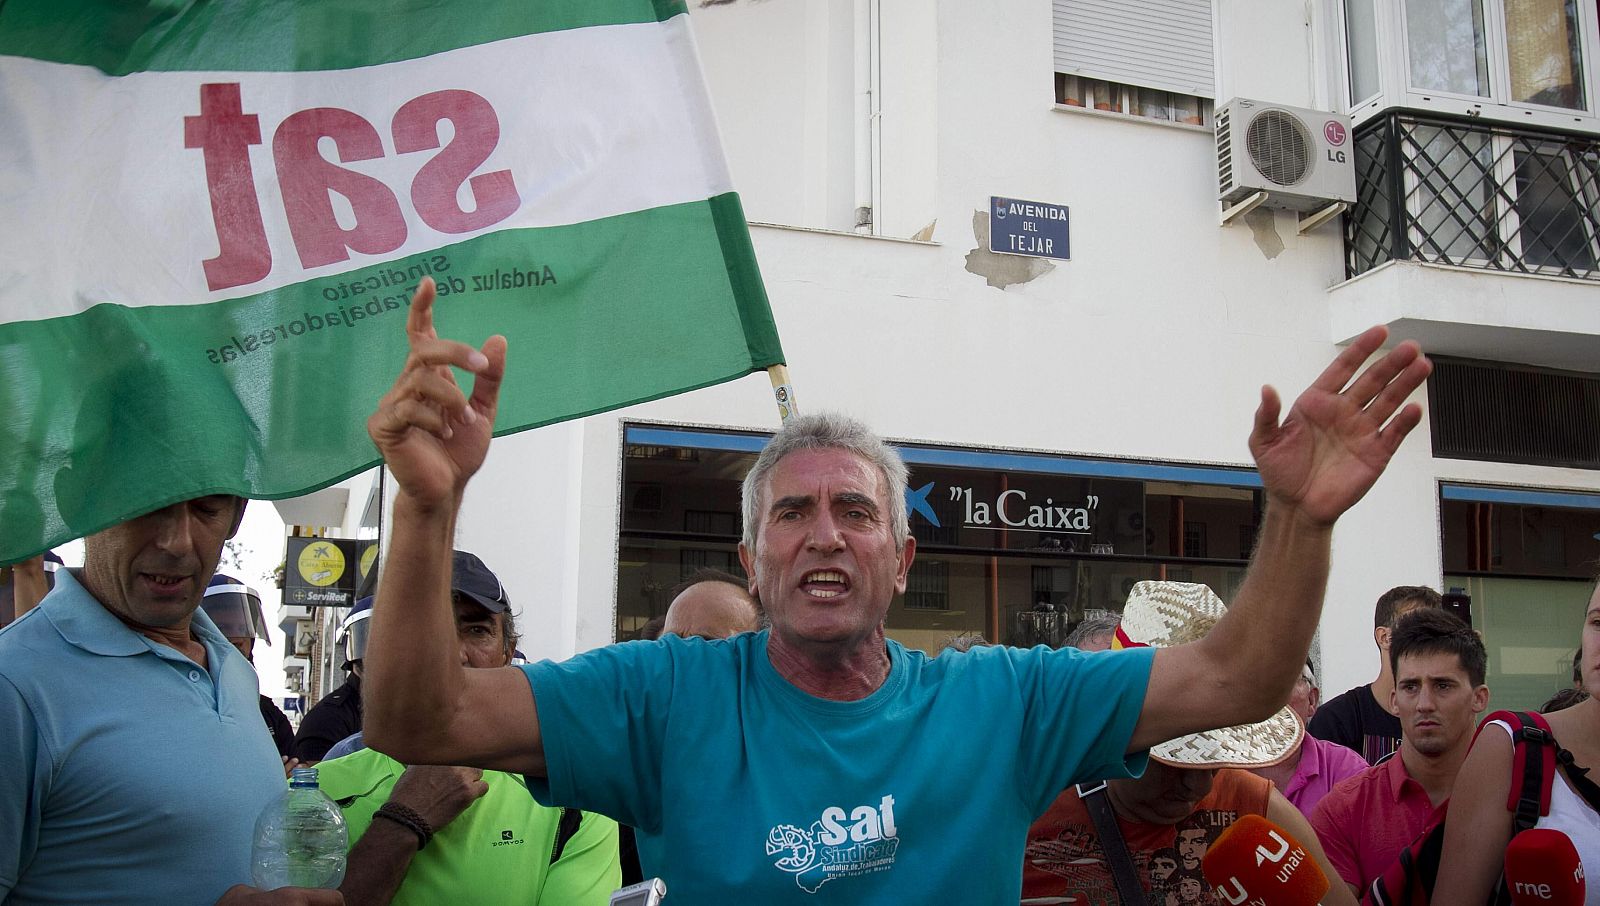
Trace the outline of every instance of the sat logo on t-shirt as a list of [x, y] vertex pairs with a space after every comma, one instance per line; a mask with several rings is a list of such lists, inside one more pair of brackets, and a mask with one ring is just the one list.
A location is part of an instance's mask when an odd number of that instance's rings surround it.
[[892, 868], [899, 841], [894, 814], [895, 797], [885, 794], [876, 806], [862, 805], [849, 810], [836, 806], [826, 807], [808, 829], [786, 824], [773, 827], [765, 843], [768, 856], [777, 856], [775, 867], [794, 874], [798, 887], [813, 893], [829, 880], [884, 871]]

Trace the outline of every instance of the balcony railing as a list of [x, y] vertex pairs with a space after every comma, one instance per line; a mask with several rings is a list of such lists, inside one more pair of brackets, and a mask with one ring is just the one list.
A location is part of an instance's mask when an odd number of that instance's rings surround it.
[[1513, 128], [1479, 121], [1395, 111], [1367, 121], [1357, 129], [1354, 148], [1358, 200], [1345, 217], [1347, 276], [1353, 277], [1390, 260], [1414, 260], [1511, 272], [1600, 280], [1600, 137]]

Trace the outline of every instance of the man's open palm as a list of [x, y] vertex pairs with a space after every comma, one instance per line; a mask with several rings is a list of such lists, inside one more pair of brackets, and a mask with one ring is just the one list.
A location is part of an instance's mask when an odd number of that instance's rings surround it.
[[1406, 435], [1421, 422], [1421, 407], [1403, 403], [1429, 375], [1432, 365], [1413, 341], [1403, 342], [1357, 376], [1361, 364], [1384, 343], [1388, 331], [1381, 326], [1369, 329], [1341, 354], [1295, 402], [1280, 425], [1281, 401], [1272, 387], [1264, 387], [1249, 445], [1270, 500], [1295, 505], [1302, 515], [1320, 524], [1331, 524], [1371, 488]]

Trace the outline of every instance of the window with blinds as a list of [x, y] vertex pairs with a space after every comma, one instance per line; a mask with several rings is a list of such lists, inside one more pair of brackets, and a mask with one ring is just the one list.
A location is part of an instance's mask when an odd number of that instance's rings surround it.
[[1193, 125], [1207, 124], [1214, 96], [1211, 0], [1139, 0], [1133, 4], [1115, 0], [1054, 0], [1053, 44], [1057, 102], [1065, 105]]

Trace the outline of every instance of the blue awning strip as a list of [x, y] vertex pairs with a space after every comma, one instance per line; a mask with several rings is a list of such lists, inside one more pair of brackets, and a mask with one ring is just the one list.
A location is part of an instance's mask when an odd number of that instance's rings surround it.
[[1441, 483], [1440, 490], [1441, 497], [1447, 500], [1586, 509], [1600, 509], [1600, 493], [1590, 494], [1578, 492], [1553, 491]]

